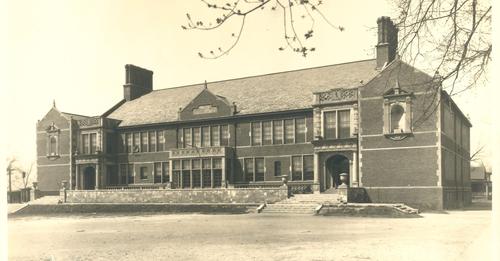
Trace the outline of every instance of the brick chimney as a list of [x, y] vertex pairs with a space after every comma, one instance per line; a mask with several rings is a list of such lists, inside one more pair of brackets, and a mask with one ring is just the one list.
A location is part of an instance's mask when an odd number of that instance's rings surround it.
[[135, 99], [152, 91], [153, 78], [152, 78], [153, 72], [149, 70], [130, 64], [125, 65], [126, 73], [126, 81], [124, 85], [123, 84], [124, 90], [124, 98], [127, 102]]
[[378, 29], [378, 42], [376, 48], [377, 69], [381, 69], [395, 59], [397, 53], [398, 41], [398, 30], [391, 19], [387, 16], [383, 16], [377, 19]]

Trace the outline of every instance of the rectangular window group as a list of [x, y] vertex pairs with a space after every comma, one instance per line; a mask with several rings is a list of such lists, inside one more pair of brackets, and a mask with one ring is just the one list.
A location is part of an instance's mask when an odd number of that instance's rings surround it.
[[154, 183], [165, 183], [170, 181], [169, 176], [169, 162], [155, 162], [154, 165]]
[[292, 181], [302, 181], [313, 180], [314, 176], [313, 156], [311, 155], [305, 155], [301, 156], [292, 156]]
[[336, 111], [327, 111], [323, 113], [323, 135], [325, 139], [335, 139], [350, 138], [350, 110], [338, 110]]
[[132, 184], [134, 183], [134, 165], [132, 164], [119, 164], [119, 182], [121, 185]]
[[179, 129], [177, 135], [178, 141], [177, 143], [179, 148], [192, 148], [225, 146], [228, 146], [229, 142], [229, 133], [227, 125], [217, 125], [215, 126], [208, 126], [188, 128], [183, 128]]
[[172, 177], [172, 188], [205, 188], [222, 187], [222, 158], [206, 158], [204, 159], [197, 159], [175, 160], [172, 162], [173, 166]]
[[97, 152], [97, 134], [95, 133], [87, 133], [81, 135], [81, 141], [80, 152], [83, 154], [96, 154]]
[[149, 131], [147, 132], [143, 132], [123, 133], [120, 135], [121, 141], [119, 148], [121, 153], [158, 152], [165, 150], [165, 136], [164, 131]]
[[277, 144], [281, 144], [306, 143], [306, 127], [305, 118], [296, 118], [294, 119], [276, 120], [272, 121], [252, 122], [251, 125], [250, 135], [251, 135], [252, 146], [268, 145]]

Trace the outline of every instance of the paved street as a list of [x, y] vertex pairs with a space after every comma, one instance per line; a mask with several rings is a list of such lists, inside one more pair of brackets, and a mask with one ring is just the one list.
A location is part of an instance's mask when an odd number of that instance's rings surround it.
[[210, 215], [190, 214], [182, 215], [118, 216], [22, 217], [10, 219], [8, 223], [9, 253], [9, 260], [427, 260], [482, 260], [478, 256], [474, 257], [470, 254], [485, 254], [488, 250], [488, 235], [491, 225], [491, 211], [453, 211], [446, 213], [425, 213], [422, 218], [397, 219], [383, 218], [336, 217], [290, 215], [267, 215], [259, 214], [237, 215]]

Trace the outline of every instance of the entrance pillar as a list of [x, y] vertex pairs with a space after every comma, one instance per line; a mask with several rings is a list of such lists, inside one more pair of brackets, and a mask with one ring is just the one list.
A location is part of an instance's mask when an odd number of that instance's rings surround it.
[[358, 175], [358, 168], [357, 153], [355, 150], [353, 153], [352, 168], [351, 169], [352, 177], [352, 187], [357, 187], [359, 186]]
[[96, 178], [95, 186], [95, 190], [98, 190], [100, 181], [100, 177], [99, 166], [100, 165], [96, 164], [95, 169], [95, 180]]
[[79, 165], [77, 165], [75, 175], [76, 173], [75, 181], [76, 185], [75, 183], [75, 189], [78, 190], [79, 190], [79, 183], [80, 183], [79, 181], [80, 175], [79, 175], [81, 168]]
[[226, 157], [222, 157], [221, 162], [222, 160], [221, 165], [222, 163], [221, 169], [222, 173], [221, 174], [221, 186], [222, 188], [226, 188]]
[[316, 151], [314, 154], [314, 181], [312, 189], [314, 194], [319, 194], [320, 192], [320, 172], [319, 174], [320, 168], [320, 164], [319, 155]]

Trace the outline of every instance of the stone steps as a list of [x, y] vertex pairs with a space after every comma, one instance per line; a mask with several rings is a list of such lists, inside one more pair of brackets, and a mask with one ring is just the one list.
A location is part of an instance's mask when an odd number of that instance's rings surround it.
[[315, 210], [318, 205], [316, 204], [290, 204], [276, 203], [274, 204], [268, 204], [262, 209], [261, 213], [283, 213], [302, 214], [314, 214]]

